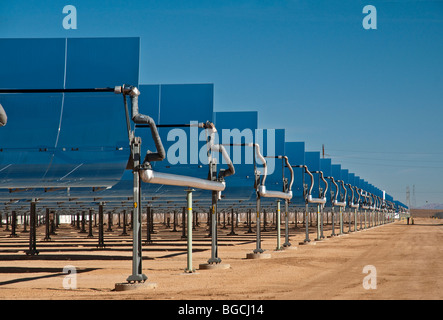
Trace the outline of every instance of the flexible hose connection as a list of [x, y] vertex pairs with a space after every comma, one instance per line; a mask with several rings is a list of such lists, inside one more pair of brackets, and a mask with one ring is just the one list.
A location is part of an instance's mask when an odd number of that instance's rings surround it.
[[209, 130], [210, 131], [208, 145], [210, 151], [221, 153], [228, 167], [228, 170], [220, 170], [218, 179], [222, 180], [226, 177], [230, 176], [235, 174], [235, 169], [233, 164], [226, 150], [223, 145], [219, 144], [214, 144], [215, 138], [215, 134], [217, 131], [213, 123], [212, 123], [208, 121], [206, 123], [202, 124], [202, 127]]
[[161, 161], [165, 159], [166, 155], [159, 133], [154, 120], [150, 117], [139, 113], [138, 100], [138, 96], [140, 95], [140, 91], [136, 87], [132, 86], [126, 86], [124, 85], [115, 87], [114, 92], [117, 94], [129, 95], [130, 99], [131, 99], [132, 113], [131, 117], [133, 122], [137, 124], [145, 124], [149, 125], [151, 132], [152, 137], [157, 150], [157, 152], [152, 152], [148, 150], [144, 162]]
[[0, 105], [0, 127], [3, 126], [5, 126], [7, 122], [7, 117], [6, 113], [1, 104]]

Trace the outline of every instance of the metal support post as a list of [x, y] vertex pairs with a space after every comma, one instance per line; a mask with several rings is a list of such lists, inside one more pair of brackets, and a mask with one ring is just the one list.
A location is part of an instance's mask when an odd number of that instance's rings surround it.
[[82, 211], [82, 212], [81, 216], [82, 214], [81, 227], [81, 231], [78, 233], [86, 233], [85, 224], [86, 223], [85, 218], [85, 211]]
[[248, 229], [246, 233], [253, 233], [252, 226], [252, 210], [250, 209], [249, 208], [247, 213], [248, 221]]
[[132, 275], [127, 278], [127, 282], [144, 282], [147, 280], [147, 276], [142, 273], [142, 257], [141, 234], [141, 183], [139, 174], [140, 158], [140, 148], [141, 140], [139, 137], [135, 137], [132, 141], [131, 145], [132, 157], [134, 165], [133, 174], [133, 217], [132, 221], [133, 235], [133, 248], [132, 271]]
[[99, 233], [98, 238], [98, 243], [97, 247], [99, 248], [103, 248], [105, 247], [104, 240], [104, 226], [103, 217], [104, 213], [103, 212], [103, 208], [104, 204], [102, 202], [99, 204], [98, 221], [98, 229]]
[[285, 200], [285, 241], [283, 245], [283, 247], [290, 247], [291, 245], [291, 244], [289, 240], [289, 223], [288, 206], [288, 200]]
[[367, 229], [367, 211], [365, 208], [364, 213], [364, 229]]
[[29, 250], [26, 251], [26, 255], [38, 255], [39, 253], [36, 248], [36, 225], [37, 221], [36, 216], [36, 200], [32, 199], [30, 206], [30, 227]]
[[357, 208], [355, 208], [354, 211], [354, 231], [358, 231], [357, 212]]
[[152, 224], [151, 217], [151, 208], [149, 205], [147, 208], [147, 235], [146, 242], [144, 243], [148, 244], [152, 243], [151, 234], [151, 222]]
[[176, 230], [177, 220], [177, 212], [178, 211], [174, 210], [173, 215], [173, 230], [170, 232], [178, 232], [177, 228]]
[[234, 210], [232, 207], [231, 212], [231, 232], [227, 235], [237, 235], [234, 230], [235, 225], [233, 224], [235, 224], [234, 221]]
[[23, 221], [23, 228], [22, 233], [28, 233], [29, 231], [28, 232], [27, 227], [28, 223], [26, 213], [23, 213], [22, 217]]
[[[12, 211], [11, 218], [11, 235], [10, 233], [9, 237], [19, 237], [16, 232], [17, 222], [17, 218], [16, 211]], [[8, 228], [6, 230], [10, 230]], [[8, 226], [8, 224], [7, 223], [7, 228]]]
[[267, 213], [265, 209], [263, 211], [263, 227], [262, 232], [267, 232], [268, 230], [266, 229], [267, 221]]
[[217, 196], [216, 192], [212, 192], [212, 197], [211, 218], [211, 257], [208, 261], [209, 264], [217, 264], [221, 262], [221, 260], [218, 256], [218, 247], [217, 240], [218, 242], [217, 225]]
[[344, 234], [343, 229], [343, 210], [341, 206], [340, 205], [339, 216], [339, 235], [343, 235]]
[[45, 236], [44, 241], [51, 241], [50, 232], [50, 209], [48, 208], [46, 208], [45, 217]]
[[128, 235], [126, 231], [127, 219], [127, 217], [126, 210], [123, 210], [123, 229], [121, 234], [119, 235], [124, 236]]
[[108, 227], [106, 231], [108, 232], [112, 232], [113, 231], [112, 228], [112, 213], [110, 212], [108, 212]]
[[280, 204], [280, 200], [277, 200], [277, 206], [276, 219], [277, 237], [277, 245], [276, 250], [282, 250], [280, 238], [281, 236], [280, 223], [281, 225], [281, 215]]
[[334, 207], [332, 207], [331, 210], [331, 218], [332, 228], [331, 237], [336, 236], [335, 231], [335, 216]]
[[258, 195], [256, 202], [256, 249], [253, 250], [254, 253], [263, 253], [264, 251], [261, 247], [261, 243], [260, 224], [261, 224], [260, 217], [261, 204], [260, 203], [260, 198]]
[[348, 217], [349, 217], [348, 225], [349, 229], [348, 232], [351, 233], [352, 231], [352, 212], [351, 207], [348, 211], [349, 213]]
[[186, 230], [186, 209], [184, 206], [182, 209], [182, 234], [181, 238], [182, 240], [186, 240], [187, 239]]
[[93, 220], [92, 217], [93, 210], [91, 209], [89, 209], [89, 222], [88, 226], [89, 228], [89, 232], [87, 237], [89, 238], [93, 238], [93, 234], [92, 221]]
[[193, 219], [192, 208], [192, 193], [193, 189], [187, 189], [187, 198], [186, 196], [187, 202], [187, 267], [185, 270], [186, 273], [191, 273], [195, 272], [195, 269], [193, 269], [192, 264], [192, 223]]
[[309, 207], [307, 203], [306, 202], [305, 209], [305, 228], [306, 226], [305, 234], [305, 238], [303, 242], [304, 244], [308, 244], [311, 240], [309, 238]]
[[323, 233], [324, 225], [324, 206], [323, 204], [319, 205], [321, 206], [320, 211], [320, 239], [324, 239], [325, 237]]
[[315, 241], [321, 241], [321, 218], [320, 214], [321, 210], [320, 208], [320, 204], [318, 204], [317, 207], [317, 238], [316, 237]]
[[9, 219], [8, 212], [5, 213], [6, 217], [6, 229], [5, 227], [4, 231], [10, 231], [9, 226]]

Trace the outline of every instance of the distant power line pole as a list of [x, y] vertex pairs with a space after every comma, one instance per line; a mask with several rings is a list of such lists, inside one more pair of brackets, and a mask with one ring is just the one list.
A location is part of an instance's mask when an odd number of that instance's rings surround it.
[[406, 188], [406, 204], [410, 209], [411, 207], [410, 192], [410, 188], [408, 185]]
[[413, 185], [412, 198], [412, 208], [416, 208], [416, 200], [415, 189], [415, 185]]

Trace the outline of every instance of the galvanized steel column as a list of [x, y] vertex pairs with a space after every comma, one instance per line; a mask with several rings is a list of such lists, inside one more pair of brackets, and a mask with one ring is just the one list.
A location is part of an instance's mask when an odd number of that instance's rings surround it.
[[287, 247], [291, 246], [291, 243], [289, 241], [289, 225], [288, 208], [288, 200], [285, 200], [285, 241], [283, 245], [283, 247]]
[[277, 200], [277, 206], [276, 219], [277, 237], [277, 245], [276, 250], [282, 250], [280, 239], [281, 234], [280, 227], [281, 218], [280, 211], [280, 200]]
[[188, 189], [187, 192], [187, 245], [187, 267], [184, 272], [190, 273], [195, 272], [195, 269], [193, 269], [192, 264], [192, 223], [193, 219], [192, 210], [192, 193], [193, 189]]

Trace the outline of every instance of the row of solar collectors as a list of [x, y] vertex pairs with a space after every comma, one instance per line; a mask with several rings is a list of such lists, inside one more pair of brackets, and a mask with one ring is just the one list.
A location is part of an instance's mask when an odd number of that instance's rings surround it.
[[[77, 38], [73, 39], [0, 39], [0, 89], [68, 89], [113, 87], [125, 84], [138, 87], [141, 93], [139, 100], [140, 112], [153, 118], [157, 124], [168, 125], [212, 121], [218, 129], [218, 141], [225, 144], [234, 163], [236, 174], [226, 179], [226, 189], [222, 194], [221, 206], [249, 206], [255, 203], [254, 174], [256, 168], [262, 171], [263, 167], [255, 157], [253, 148], [246, 146], [227, 146], [232, 143], [259, 143], [263, 154], [269, 156], [288, 155], [291, 165], [307, 165], [310, 171], [322, 170], [325, 176], [331, 176], [382, 197], [382, 191], [337, 165], [331, 164], [331, 159], [320, 159], [320, 152], [307, 152], [303, 142], [286, 142], [284, 129], [258, 129], [258, 112], [214, 112], [214, 86], [210, 84], [146, 85], [139, 83], [140, 38]], [[102, 201], [116, 208], [127, 206], [132, 200], [132, 171], [126, 169], [130, 153], [123, 98], [111, 92], [93, 93], [12, 93], [0, 94], [0, 102], [8, 115], [8, 124], [0, 129], [0, 197], [3, 208], [21, 208], [28, 210], [27, 201], [36, 198], [44, 205], [56, 208], [85, 208]], [[208, 174], [206, 144], [207, 132], [203, 129], [178, 126], [158, 128], [167, 154], [165, 161], [152, 163], [154, 171], [206, 178]], [[184, 188], [159, 185], [143, 184], [142, 191], [144, 201], [166, 211], [185, 202]], [[280, 159], [267, 158], [269, 174], [266, 183], [267, 189], [281, 191], [283, 187], [283, 177], [289, 178], [289, 171]], [[303, 184], [309, 183], [309, 177], [298, 168], [294, 168], [295, 174], [293, 204], [303, 204]], [[149, 130], [145, 128], [136, 128], [132, 125], [135, 135], [142, 137], [142, 154], [155, 149]], [[207, 209], [211, 201], [211, 192], [195, 190], [194, 201], [197, 208]], [[316, 176], [313, 197], [318, 196], [320, 182]], [[220, 158], [218, 168], [227, 167]], [[386, 200], [395, 201], [387, 193]]]

